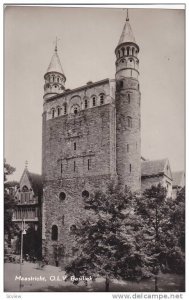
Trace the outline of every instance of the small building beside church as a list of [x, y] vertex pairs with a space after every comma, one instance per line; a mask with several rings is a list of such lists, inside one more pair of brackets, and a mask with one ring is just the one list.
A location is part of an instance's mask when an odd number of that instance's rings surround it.
[[[26, 167], [21, 177], [19, 185], [16, 191], [14, 196], [16, 203], [16, 207], [13, 213], [12, 220], [19, 226], [20, 230], [24, 230], [27, 232], [23, 236], [23, 255], [29, 254], [28, 255], [33, 257], [40, 258], [41, 256], [41, 228], [42, 220], [41, 207], [43, 190], [42, 185], [42, 179], [41, 175], [35, 174], [28, 171], [27, 167]], [[16, 252], [20, 253], [20, 247], [18, 241]]]
[[152, 160], [144, 160], [144, 158], [141, 162], [141, 188], [143, 192], [146, 189], [151, 187], [152, 185], [156, 185], [160, 183], [167, 189], [167, 197], [171, 197], [172, 195], [172, 185], [173, 179], [169, 161], [168, 159]]

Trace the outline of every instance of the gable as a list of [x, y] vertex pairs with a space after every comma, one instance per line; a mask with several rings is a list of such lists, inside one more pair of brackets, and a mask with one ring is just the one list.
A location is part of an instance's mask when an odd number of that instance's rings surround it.
[[20, 183], [20, 189], [21, 191], [23, 187], [26, 186], [29, 188], [27, 189], [32, 189], [32, 188], [29, 178], [27, 170], [25, 170], [21, 178]]
[[169, 178], [172, 180], [173, 180], [173, 178], [170, 166], [168, 159], [167, 158], [166, 163], [164, 169], [164, 174]]

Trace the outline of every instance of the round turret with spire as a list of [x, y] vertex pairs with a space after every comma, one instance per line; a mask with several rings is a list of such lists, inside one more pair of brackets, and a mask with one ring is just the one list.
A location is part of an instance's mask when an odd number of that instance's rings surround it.
[[44, 76], [45, 81], [44, 90], [44, 100], [61, 93], [65, 90], [65, 85], [66, 77], [63, 70], [58, 54], [57, 45], [57, 38], [56, 41], [53, 57], [52, 55], [51, 61], [47, 70], [47, 71]]
[[118, 178], [118, 183], [123, 187], [127, 185], [133, 192], [141, 189], [141, 164], [140, 160], [141, 156], [141, 139], [140, 110], [140, 90], [138, 78], [138, 66], [139, 62], [137, 56], [139, 51], [139, 47], [136, 43], [129, 21], [128, 10], [125, 23], [118, 45], [115, 50], [116, 58], [116, 136], [116, 167]]
[[120, 79], [122, 76], [125, 77], [132, 77], [137, 79], [139, 74], [138, 69], [139, 65], [139, 61], [137, 57], [139, 52], [139, 47], [136, 42], [129, 21], [128, 8], [127, 10], [127, 14], [123, 30], [117, 46], [115, 50], [116, 58], [116, 79]]

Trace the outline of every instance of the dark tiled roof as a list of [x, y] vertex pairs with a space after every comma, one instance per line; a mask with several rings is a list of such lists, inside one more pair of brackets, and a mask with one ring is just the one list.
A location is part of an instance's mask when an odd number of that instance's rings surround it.
[[43, 191], [42, 178], [42, 176], [38, 174], [32, 173], [28, 171], [28, 177], [31, 183], [33, 190], [35, 194], [36, 195], [41, 196]]
[[153, 176], [158, 175], [164, 173], [164, 169], [167, 161], [167, 159], [161, 159], [163, 160], [146, 161], [142, 161], [141, 164], [141, 175], [144, 176]]
[[176, 171], [178, 172], [174, 172], [172, 173], [173, 179], [173, 186], [181, 186], [182, 182], [182, 180], [184, 173], [183, 171]]

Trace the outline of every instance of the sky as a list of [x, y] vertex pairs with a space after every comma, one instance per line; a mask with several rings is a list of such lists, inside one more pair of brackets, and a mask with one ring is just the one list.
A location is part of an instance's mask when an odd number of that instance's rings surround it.
[[[123, 28], [126, 15], [126, 11], [121, 8], [70, 8], [9, 6], [5, 8], [4, 63], [5, 70], [4, 83], [4, 154], [7, 162], [16, 168], [16, 172], [9, 179], [19, 181], [27, 159], [29, 171], [41, 174], [41, 155], [43, 96], [44, 75], [47, 69], [54, 51], [56, 35], [58, 39], [58, 52], [66, 78], [66, 88], [75, 88], [85, 84], [90, 80], [94, 82], [107, 78], [115, 78], [115, 55], [114, 51], [118, 43]], [[148, 159], [156, 159], [169, 158], [172, 171], [184, 170], [185, 166], [185, 10], [137, 8], [129, 10], [129, 19], [136, 41], [140, 48], [139, 59], [141, 99], [141, 128], [142, 156]]]

